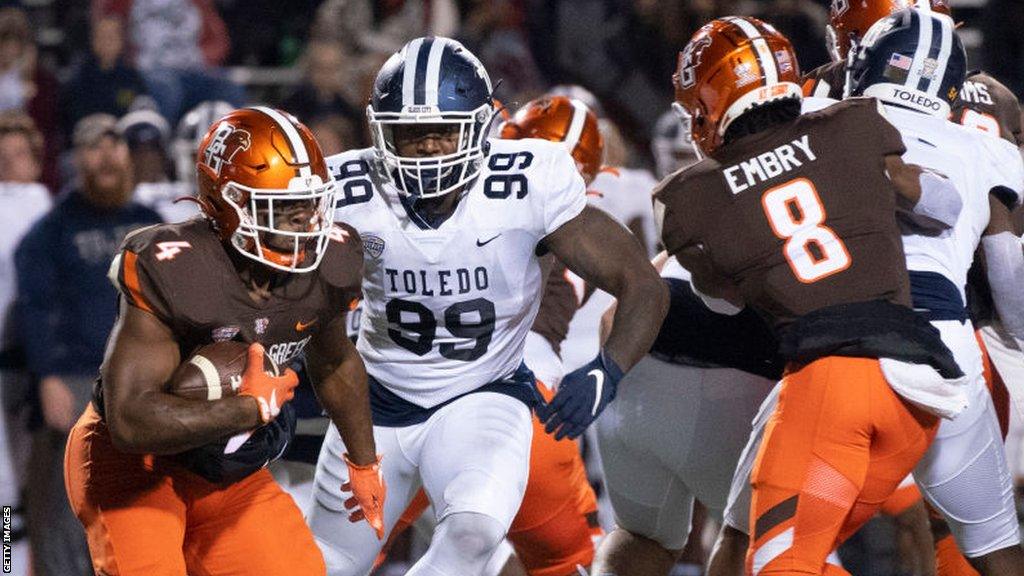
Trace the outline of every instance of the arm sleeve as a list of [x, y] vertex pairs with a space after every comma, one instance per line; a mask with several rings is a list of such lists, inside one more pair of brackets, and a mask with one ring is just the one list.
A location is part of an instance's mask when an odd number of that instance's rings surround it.
[[25, 236], [15, 252], [15, 266], [17, 278], [17, 330], [26, 353], [29, 369], [38, 377], [47, 376], [57, 363], [57, 357], [63, 347], [58, 344], [57, 321], [57, 265], [52, 256], [57, 253], [48, 222], [42, 222]]
[[537, 194], [532, 201], [540, 204], [539, 209], [542, 229], [539, 233], [542, 237], [552, 233], [568, 221], [580, 214], [587, 203], [585, 183], [569, 153], [562, 151], [551, 155], [552, 159], [547, 169], [539, 175], [544, 179], [530, 185], [544, 185], [546, 194]]
[[999, 200], [1012, 210], [1015, 206], [1020, 205], [1024, 194], [1024, 161], [1018, 148], [1005, 140], [985, 136], [980, 139], [987, 152], [987, 156], [990, 160], [985, 172], [991, 179], [990, 190]]
[[1017, 237], [1008, 231], [996, 234], [985, 236], [980, 240], [984, 251], [987, 278], [990, 286], [994, 305], [1004, 328], [1020, 343], [1024, 344], [1024, 292], [1021, 288], [1024, 284], [1024, 253]]

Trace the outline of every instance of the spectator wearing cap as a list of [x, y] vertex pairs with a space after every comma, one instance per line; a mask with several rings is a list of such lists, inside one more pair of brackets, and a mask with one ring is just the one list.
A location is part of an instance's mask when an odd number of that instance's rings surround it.
[[167, 151], [170, 137], [170, 124], [156, 111], [143, 109], [129, 113], [118, 121], [117, 126], [127, 144], [133, 168], [133, 179], [135, 183], [152, 182], [163, 182], [171, 179], [172, 168]]
[[125, 58], [125, 32], [123, 19], [116, 15], [106, 15], [93, 20], [91, 28], [91, 53], [76, 68], [61, 90], [61, 107], [63, 114], [64, 131], [67, 135], [79, 120], [93, 113], [105, 113], [120, 117], [128, 112], [137, 97], [146, 93], [143, 77]]
[[118, 121], [118, 126], [123, 134], [128, 146], [132, 164], [135, 184], [133, 200], [156, 211], [165, 222], [178, 222], [196, 216], [199, 212], [197, 203], [178, 200], [192, 196], [192, 187], [186, 183], [174, 181], [173, 176], [174, 169], [169, 153], [171, 130], [166, 120], [157, 112], [150, 110], [138, 110], [127, 115]]
[[43, 151], [43, 139], [30, 117], [22, 112], [0, 113], [0, 390], [3, 400], [0, 412], [0, 501], [12, 507], [12, 566], [14, 574], [27, 574], [29, 554], [21, 505], [21, 494], [25, 485], [25, 472], [31, 437], [27, 426], [33, 392], [24, 365], [24, 355], [12, 325], [14, 317], [11, 313], [16, 289], [13, 256], [16, 247], [31, 225], [50, 208], [50, 195], [46, 187], [39, 183]]
[[116, 316], [116, 292], [105, 275], [126, 233], [134, 229], [161, 221], [157, 213], [130, 200], [132, 179], [128, 148], [113, 116], [98, 113], [81, 119], [73, 131], [74, 154], [80, 180], [30, 229], [14, 253], [17, 282], [17, 326], [25, 350], [28, 369], [36, 379], [44, 424], [34, 437], [29, 472], [30, 489], [25, 498], [36, 576], [72, 576], [92, 574], [87, 547], [82, 530], [68, 503], [63, 481], [63, 452], [69, 428], [88, 402], [92, 383], [103, 357], [105, 343]]

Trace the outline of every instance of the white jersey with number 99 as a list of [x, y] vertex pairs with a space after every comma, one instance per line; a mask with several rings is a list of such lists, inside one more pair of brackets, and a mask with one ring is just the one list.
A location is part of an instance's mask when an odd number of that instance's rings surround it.
[[540, 140], [490, 140], [490, 149], [478, 176], [462, 194], [454, 213], [434, 229], [408, 208], [395, 187], [382, 181], [373, 169], [373, 149], [351, 151], [328, 158], [328, 164], [339, 190], [335, 218], [358, 229], [364, 248], [363, 310], [357, 346], [369, 374], [398, 396], [421, 407], [430, 407], [512, 374], [522, 362], [525, 337], [538, 310], [543, 287], [541, 266], [536, 251], [540, 240], [580, 213], [585, 205], [585, 187], [571, 157], [561, 145]]

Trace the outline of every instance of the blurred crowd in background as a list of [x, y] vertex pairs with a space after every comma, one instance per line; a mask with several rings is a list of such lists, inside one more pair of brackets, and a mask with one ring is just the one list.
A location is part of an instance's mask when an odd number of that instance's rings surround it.
[[[679, 49], [701, 24], [718, 15], [734, 13], [759, 16], [772, 22], [792, 40], [805, 71], [827, 61], [824, 39], [828, 0], [695, 0], [684, 2], [649, 0], [292, 0], [26, 0], [0, 3], [0, 70], [0, 111], [23, 111], [43, 136], [42, 181], [55, 193], [74, 178], [70, 136], [77, 121], [97, 111], [120, 117], [135, 109], [152, 109], [162, 116], [160, 144], [167, 144], [184, 113], [204, 100], [223, 100], [235, 105], [257, 102], [278, 105], [319, 130], [328, 152], [368, 144], [363, 116], [368, 92], [378, 66], [408, 39], [429, 33], [457, 38], [480, 57], [498, 85], [496, 96], [511, 109], [557, 84], [580, 84], [594, 93], [635, 151], [631, 163], [650, 164], [645, 153], [655, 122], [672, 98], [670, 79]], [[1024, 3], [1013, 0], [964, 0], [953, 4], [974, 64], [989, 71], [1019, 93], [1024, 91]]]
[[[606, 124], [618, 127], [609, 140], [606, 163], [658, 171], [658, 153], [663, 150], [677, 54], [700, 24], [725, 14], [755, 15], [771, 22], [792, 40], [804, 72], [828, 61], [824, 38], [828, 0], [119, 0], [0, 0], [0, 328], [0, 385], [3, 393], [0, 456], [13, 464], [0, 466], [0, 504], [15, 506], [15, 573], [28, 571], [27, 542], [32, 542], [35, 574], [69, 576], [91, 573], [80, 527], [66, 506], [61, 474], [64, 438], [86, 402], [115, 312], [115, 290], [106, 280], [107, 267], [126, 231], [152, 222], [181, 220], [197, 212], [194, 204], [173, 201], [192, 192], [196, 144], [210, 123], [233, 107], [258, 103], [282, 107], [312, 128], [326, 155], [369, 145], [364, 112], [374, 75], [385, 59], [411, 38], [429, 34], [455, 37], [481, 58], [496, 85], [496, 96], [510, 110], [560, 84], [586, 87]], [[952, 5], [974, 68], [984, 68], [1024, 97], [1024, 3], [1019, 0], [953, 0]], [[876, 550], [894, 547], [882, 532], [879, 542], [865, 544], [872, 561], [880, 561]]]

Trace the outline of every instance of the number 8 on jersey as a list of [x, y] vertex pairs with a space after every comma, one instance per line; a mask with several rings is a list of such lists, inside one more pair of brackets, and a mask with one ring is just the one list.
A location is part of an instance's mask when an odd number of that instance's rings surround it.
[[786, 240], [783, 251], [787, 261], [795, 276], [803, 283], [812, 283], [850, 267], [851, 259], [847, 248], [831, 228], [825, 225], [826, 212], [814, 184], [806, 178], [797, 178], [770, 189], [762, 197], [762, 205], [773, 232], [778, 238]]

